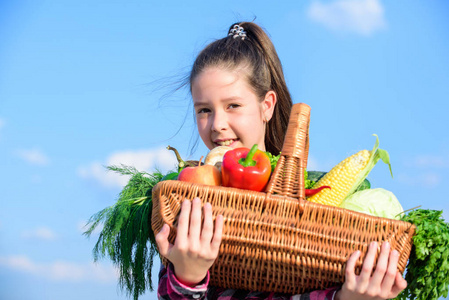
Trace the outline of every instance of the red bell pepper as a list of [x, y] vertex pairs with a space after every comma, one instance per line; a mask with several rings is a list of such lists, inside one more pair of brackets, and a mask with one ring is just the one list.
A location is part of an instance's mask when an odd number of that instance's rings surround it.
[[269, 156], [264, 152], [257, 149], [257, 143], [250, 149], [244, 147], [231, 150], [225, 153], [221, 167], [222, 171], [222, 185], [226, 187], [232, 187], [257, 191], [263, 191], [269, 180], [271, 173], [271, 166]]

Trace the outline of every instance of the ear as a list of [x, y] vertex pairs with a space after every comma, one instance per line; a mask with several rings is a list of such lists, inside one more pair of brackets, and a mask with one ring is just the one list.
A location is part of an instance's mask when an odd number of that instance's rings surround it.
[[264, 118], [268, 121], [272, 118], [274, 111], [275, 106], [277, 102], [277, 97], [276, 93], [272, 90], [271, 90], [267, 92], [264, 99], [261, 104], [262, 106], [262, 111]]

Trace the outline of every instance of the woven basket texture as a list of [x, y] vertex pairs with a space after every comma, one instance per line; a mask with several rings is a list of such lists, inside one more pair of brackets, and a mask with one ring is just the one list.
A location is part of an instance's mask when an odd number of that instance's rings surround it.
[[[399, 271], [404, 272], [411, 249], [415, 226], [406, 222], [367, 215], [349, 210], [305, 201], [304, 174], [307, 164], [309, 137], [310, 106], [301, 103], [293, 105], [285, 140], [278, 163], [264, 192], [260, 192], [224, 187], [210, 186], [178, 181], [162, 181], [153, 188], [153, 204], [152, 227], [157, 234], [166, 222], [170, 227], [169, 241], [173, 244], [176, 237], [177, 220], [183, 200], [198, 197], [204, 202], [212, 203], [214, 217], [220, 214], [224, 216], [223, 237], [219, 255], [210, 271], [210, 285], [227, 288], [295, 294], [340, 285], [344, 280], [344, 271], [347, 258], [356, 250], [363, 252], [356, 265], [356, 273], [360, 272], [363, 259], [371, 241], [390, 242], [391, 248], [400, 251]], [[163, 263], [167, 265], [167, 260], [162, 258]]]

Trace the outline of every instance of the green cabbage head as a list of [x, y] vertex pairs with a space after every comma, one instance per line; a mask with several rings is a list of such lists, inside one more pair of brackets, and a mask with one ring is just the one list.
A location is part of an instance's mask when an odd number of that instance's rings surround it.
[[382, 188], [377, 188], [373, 189], [368, 189], [356, 192], [344, 199], [340, 206], [340, 207], [364, 213], [371, 215], [376, 216], [393, 219], [400, 219], [403, 209], [400, 203], [394, 194], [391, 192]]

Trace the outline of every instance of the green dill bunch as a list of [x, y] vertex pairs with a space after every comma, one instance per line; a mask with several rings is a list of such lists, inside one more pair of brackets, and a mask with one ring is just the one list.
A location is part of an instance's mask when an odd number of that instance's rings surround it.
[[144, 293], [146, 289], [153, 290], [153, 285], [151, 281], [151, 273], [153, 265], [153, 258], [158, 255], [154, 234], [151, 227], [152, 203], [152, 189], [164, 176], [158, 171], [151, 174], [137, 171], [134, 167], [122, 166], [108, 166], [107, 169], [123, 175], [131, 176], [127, 184], [119, 194], [115, 204], [100, 211], [90, 218], [87, 225], [88, 229], [83, 233], [89, 238], [94, 230], [103, 222], [103, 227], [93, 250], [94, 261], [97, 261], [107, 255], [119, 269], [119, 286], [135, 299]]

